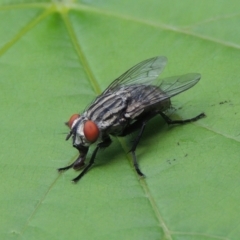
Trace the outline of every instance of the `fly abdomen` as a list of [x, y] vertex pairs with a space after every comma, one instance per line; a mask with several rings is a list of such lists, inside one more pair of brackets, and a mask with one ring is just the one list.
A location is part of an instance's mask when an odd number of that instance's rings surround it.
[[170, 99], [159, 87], [151, 85], [129, 85], [126, 90], [128, 90], [130, 94], [131, 98], [129, 98], [128, 106], [125, 113], [125, 117], [128, 118], [134, 119], [136, 118], [144, 112], [145, 113], [149, 111], [163, 111], [167, 110], [170, 106], [171, 104]]

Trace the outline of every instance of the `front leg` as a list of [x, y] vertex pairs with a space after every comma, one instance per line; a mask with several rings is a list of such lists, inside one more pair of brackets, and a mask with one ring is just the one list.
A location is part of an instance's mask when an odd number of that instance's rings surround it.
[[79, 157], [71, 164], [65, 167], [61, 168], [58, 169], [59, 173], [60, 172], [67, 170], [71, 168], [75, 168], [73, 169], [78, 170], [82, 168], [82, 166], [83, 168], [85, 164], [84, 162], [86, 158], [87, 152], [88, 154], [88, 149], [89, 149], [88, 147], [80, 146], [79, 147], [75, 147], [78, 149], [79, 153]]
[[86, 173], [89, 169], [94, 163], [95, 158], [97, 153], [99, 149], [108, 147], [111, 143], [112, 142], [110, 138], [111, 137], [106, 137], [103, 141], [97, 144], [97, 146], [94, 151], [88, 164], [83, 170], [76, 178], [72, 179], [72, 182], [77, 183]]

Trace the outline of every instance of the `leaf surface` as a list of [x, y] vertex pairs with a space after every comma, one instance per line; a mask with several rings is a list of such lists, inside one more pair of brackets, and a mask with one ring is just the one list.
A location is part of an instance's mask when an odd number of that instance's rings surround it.
[[[228, 239], [240, 239], [239, 217], [240, 213], [239, 171], [240, 141], [239, 117], [240, 103], [239, 99], [240, 17], [239, 13], [240, 5], [237, 1], [158, 1], [154, 0], [108, 1], [18, 1], [6, 0], [0, 2], [0, 57], [1, 145], [0, 172], [1, 216], [0, 239], [162, 239], [173, 240]], [[71, 170], [59, 175], [56, 169], [72, 162], [77, 158], [77, 151], [71, 147], [71, 140], [67, 144], [64, 140], [68, 130], [63, 124], [74, 112], [80, 112], [117, 77], [138, 62], [157, 55], [166, 55], [169, 61], [162, 76], [166, 77], [193, 72], [201, 72], [202, 78], [194, 88], [172, 99], [175, 110], [170, 116], [174, 119], [184, 119], [193, 117], [203, 111], [208, 116], [195, 123], [171, 127], [166, 125], [159, 116], [149, 122], [137, 150], [137, 155], [141, 170], [146, 174], [146, 178], [139, 179], [132, 166], [131, 156], [127, 153], [134, 135], [124, 138], [113, 138], [113, 145], [98, 154], [95, 165], [76, 186], [69, 181], [79, 173]]]

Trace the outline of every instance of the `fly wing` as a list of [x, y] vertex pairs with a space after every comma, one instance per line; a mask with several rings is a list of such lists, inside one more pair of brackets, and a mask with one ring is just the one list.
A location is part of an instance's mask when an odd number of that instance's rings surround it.
[[137, 84], [141, 84], [148, 85], [152, 84], [154, 80], [158, 77], [163, 70], [167, 63], [167, 58], [164, 56], [158, 56], [143, 61], [131, 68], [119, 77], [108, 86], [108, 88], [101, 94], [104, 94], [115, 91], [123, 86], [125, 86]]
[[142, 101], [142, 106], [147, 105], [146, 101], [147, 101], [152, 105], [153, 105], [162, 101], [166, 99], [168, 99], [192, 87], [200, 80], [201, 76], [199, 73], [188, 73], [188, 74], [177, 76], [170, 77], [163, 79], [159, 79], [159, 83], [155, 86], [157, 87], [152, 87], [152, 90], [148, 92], [148, 97], [144, 97]]
[[161, 90], [165, 93], [167, 98], [173, 97], [174, 96], [192, 87], [200, 80], [201, 76], [199, 73], [189, 73], [184, 75], [171, 77], [163, 79], [160, 79], [160, 84], [158, 85]]
[[163, 79], [160, 79], [158, 84], [154, 86], [155, 85], [141, 85], [129, 87], [128, 90], [132, 97], [125, 112], [125, 116], [129, 118], [133, 119], [139, 116], [142, 112], [147, 111], [150, 109], [158, 111], [163, 111], [167, 110], [170, 106], [170, 101], [164, 101], [190, 88], [196, 84], [200, 79], [201, 75], [197, 73], [191, 73], [183, 75], [171, 77]]
[[[159, 111], [163, 111], [162, 105], [164, 104], [161, 102], [174, 96], [190, 88], [196, 84], [200, 79], [201, 75], [197, 73], [191, 73], [180, 76], [176, 76], [163, 79], [157, 79], [160, 74], [163, 70], [167, 63], [167, 58], [164, 56], [158, 56], [143, 61], [134, 66], [127, 71], [110, 84], [106, 90], [99, 96], [94, 100], [95, 106], [102, 97], [116, 93], [119, 95], [125, 94], [126, 97], [130, 96], [128, 100], [128, 106], [125, 113], [126, 116], [133, 119], [138, 116], [144, 111], [148, 109], [155, 109]], [[164, 105], [164, 111], [169, 106]]]

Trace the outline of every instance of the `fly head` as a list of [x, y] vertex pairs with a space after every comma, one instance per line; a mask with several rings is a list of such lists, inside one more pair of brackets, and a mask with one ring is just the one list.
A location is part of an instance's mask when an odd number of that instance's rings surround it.
[[72, 135], [73, 145], [73, 146], [79, 150], [80, 151], [80, 153], [83, 148], [87, 148], [93, 143], [97, 141], [99, 137], [99, 129], [96, 123], [90, 120], [89, 120], [85, 117], [78, 114], [73, 114], [70, 118], [68, 122], [66, 122], [66, 125], [71, 129], [69, 133], [66, 138], [67, 141]]

